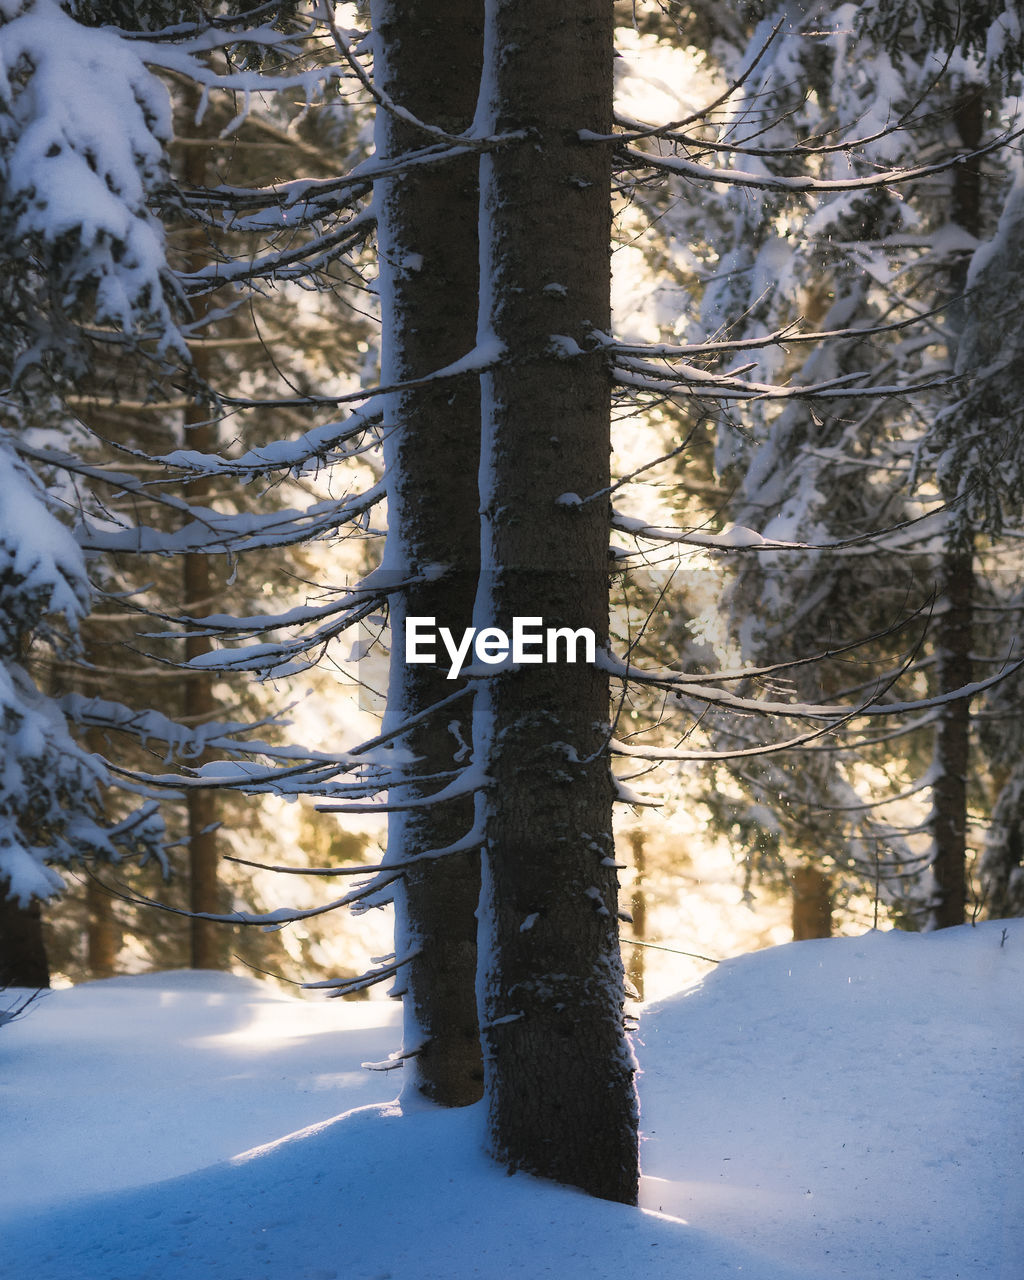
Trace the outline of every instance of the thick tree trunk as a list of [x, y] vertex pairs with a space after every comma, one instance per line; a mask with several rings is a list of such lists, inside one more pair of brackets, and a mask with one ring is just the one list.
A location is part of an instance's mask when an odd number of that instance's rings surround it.
[[794, 941], [832, 937], [832, 900], [830, 879], [818, 868], [811, 866], [799, 866], [790, 873], [792, 900], [792, 910], [791, 921]]
[[[389, 597], [393, 650], [386, 725], [395, 727], [455, 692], [463, 682], [447, 680], [447, 666], [404, 663], [405, 617], [432, 617], [459, 636], [471, 623], [479, 560], [479, 382], [473, 373], [390, 397], [387, 408], [388, 539], [386, 561], [400, 581], [413, 580]], [[395, 896], [397, 956], [408, 961], [401, 971], [411, 1089], [444, 1106], [468, 1105], [481, 1097], [483, 1076], [476, 1008], [476, 915], [480, 883], [478, 850], [415, 862], [420, 855], [459, 843], [473, 830], [473, 800], [468, 796], [389, 816], [388, 860], [409, 863]], [[421, 167], [378, 186], [377, 198], [383, 340], [382, 375], [385, 383], [424, 377], [470, 353], [475, 344], [479, 269], [477, 245], [478, 195], [476, 158], [470, 157]], [[472, 124], [480, 80], [483, 15], [482, 0], [375, 0], [372, 10], [375, 37], [374, 84], [414, 117], [455, 134]], [[404, 801], [437, 793], [460, 766], [461, 735], [469, 740], [469, 699], [409, 729], [399, 741], [418, 761], [406, 775], [425, 779], [393, 790], [392, 797]], [[394, 157], [432, 145], [430, 135], [385, 109], [377, 111], [377, 153]]]
[[0, 989], [7, 987], [48, 988], [50, 984], [49, 966], [43, 937], [41, 909], [40, 903], [35, 900], [25, 907], [7, 893], [8, 881], [0, 881]]
[[[609, 374], [591, 333], [609, 327], [610, 156], [608, 146], [580, 141], [579, 130], [610, 133], [612, 90], [612, 5], [605, 0], [571, 0], [555, 7], [537, 0], [488, 0], [484, 79], [492, 98], [482, 116], [490, 132], [527, 131], [526, 139], [490, 154], [481, 164], [481, 340], [502, 349], [503, 361], [485, 376], [481, 473], [482, 569], [475, 624], [511, 630], [513, 618], [542, 618], [544, 627], [591, 628], [600, 651], [608, 641]], [[607, 758], [609, 694], [607, 678], [594, 664], [527, 664], [487, 676], [476, 695], [474, 742], [476, 764], [491, 781], [478, 802], [485, 840], [481, 910], [481, 1018], [491, 1152], [501, 1163], [633, 1204], [637, 1191], [637, 1114], [632, 1057], [622, 1024], [623, 985], [611, 819], [613, 791]]]

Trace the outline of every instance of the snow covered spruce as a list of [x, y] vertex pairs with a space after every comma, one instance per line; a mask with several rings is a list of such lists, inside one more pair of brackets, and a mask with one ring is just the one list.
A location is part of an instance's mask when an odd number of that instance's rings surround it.
[[[1020, 396], [1017, 295], [1003, 309], [998, 280], [1020, 274], [1011, 113], [1020, 78], [1021, 22], [1012, 2], [900, 4], [630, 11], [604, 0], [374, 0], [368, 5], [179, 5], [0, 0], [0, 400], [3, 456], [4, 730], [10, 744], [0, 800], [0, 888], [11, 913], [59, 888], [54, 864], [159, 852], [159, 816], [190, 853], [191, 899], [161, 904], [191, 921], [192, 964], [220, 963], [209, 926], [309, 923], [338, 907], [395, 904], [395, 950], [367, 970], [316, 983], [343, 995], [387, 979], [404, 999], [405, 1096], [455, 1106], [485, 1100], [487, 1148], [500, 1163], [633, 1204], [639, 1184], [635, 1063], [625, 1030], [613, 801], [636, 798], [612, 772], [663, 769], [648, 800], [673, 791], [730, 837], [753, 877], [819, 871], [915, 924], [957, 924], [973, 891], [997, 914], [1020, 905], [1020, 668], [1006, 645], [1019, 620], [1019, 441], [1011, 429]], [[241, 848], [227, 792], [309, 798], [329, 813], [387, 818], [384, 857], [309, 870], [356, 878], [349, 889], [300, 907], [221, 902], [222, 851]], [[275, 713], [270, 688], [317, 680], [315, 702], [334, 703], [317, 661], [344, 666], [340, 637], [390, 621], [392, 647], [382, 724], [355, 727], [347, 710], [316, 720], [306, 748]], [[452, 662], [408, 661], [400, 637], [429, 617]], [[539, 663], [522, 621], [536, 619], [579, 660]], [[645, 55], [687, 60], [684, 91], [642, 74]], [[978, 887], [969, 872], [973, 814], [994, 815]], [[621, 269], [612, 309], [612, 241]]]

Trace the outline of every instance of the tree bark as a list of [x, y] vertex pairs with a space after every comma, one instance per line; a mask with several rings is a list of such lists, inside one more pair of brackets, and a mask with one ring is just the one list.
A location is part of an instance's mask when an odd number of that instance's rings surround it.
[[[971, 719], [970, 700], [965, 697], [944, 704], [938, 712], [933, 749], [932, 810], [930, 820], [933, 849], [934, 896], [927, 926], [932, 929], [955, 926], [964, 923], [967, 897], [966, 857], [967, 791]], [[969, 542], [966, 547], [950, 547], [943, 556], [940, 606], [936, 624], [937, 686], [940, 693], [952, 692], [967, 685], [972, 679], [971, 649], [974, 585], [973, 556]]]
[[[967, 898], [967, 778], [969, 765], [971, 716], [970, 699], [965, 697], [944, 705], [938, 713], [933, 750], [932, 812], [930, 821], [933, 849], [934, 896], [928, 919], [929, 929], [955, 926], [964, 923]], [[944, 695], [969, 684], [973, 676], [971, 654], [975, 587], [972, 534], [957, 518], [955, 508], [940, 567], [940, 606], [936, 622], [937, 692]], [[953, 221], [978, 239], [982, 237], [981, 173], [978, 160], [953, 166], [951, 213]], [[984, 102], [982, 85], [965, 85], [952, 115], [961, 148], [979, 146], [984, 132]], [[962, 291], [966, 285], [967, 265], [965, 261], [950, 272], [952, 303], [948, 320], [950, 353], [953, 360], [963, 319]], [[942, 497], [951, 502], [958, 495], [947, 491]]]
[[[216, 913], [220, 911], [219, 852], [216, 829], [218, 805], [213, 791], [194, 789], [186, 793], [190, 911], [198, 913]], [[221, 969], [226, 967], [225, 927], [211, 921], [193, 917], [189, 921], [190, 967], [194, 969]], [[183, 606], [186, 613], [208, 610], [212, 589], [211, 578], [206, 558], [200, 555], [185, 555], [183, 570]], [[204, 673], [186, 673], [184, 680], [184, 719], [187, 724], [199, 724], [214, 717], [215, 709], [211, 676]], [[206, 637], [186, 635], [185, 644], [186, 661], [208, 652], [212, 646]], [[188, 436], [188, 446], [201, 451], [212, 451], [213, 443], [208, 437], [209, 429], [203, 424]], [[194, 500], [202, 495], [193, 492], [190, 496]], [[204, 755], [196, 763], [203, 763]]]
[[[479, 563], [478, 484], [480, 402], [478, 377], [470, 372], [390, 397], [387, 406], [388, 539], [385, 562], [404, 585], [390, 596], [392, 648], [386, 727], [396, 727], [452, 694], [465, 682], [448, 680], [446, 666], [404, 662], [404, 625], [408, 616], [432, 617], [459, 636], [471, 623]], [[478, 850], [416, 862], [421, 855], [465, 841], [474, 824], [472, 796], [389, 815], [388, 861], [409, 863], [395, 894], [397, 956], [403, 964], [404, 1049], [411, 1074], [408, 1088], [443, 1106], [467, 1105], [481, 1098], [483, 1074], [476, 1007], [476, 915], [480, 882]], [[419, 168], [377, 186], [377, 200], [382, 318], [382, 378], [385, 383], [424, 377], [467, 355], [475, 345], [479, 271], [477, 243], [478, 191], [476, 159], [468, 156]], [[473, 121], [480, 81], [483, 11], [481, 0], [374, 0], [374, 85], [415, 117], [454, 134], [466, 131]], [[469, 734], [469, 700], [409, 728], [397, 742], [417, 759], [405, 773], [413, 782], [391, 791], [401, 801], [434, 796], [460, 767], [460, 753]], [[378, 155], [394, 157], [432, 145], [430, 135], [383, 107], [375, 124]]]
[[[219, 871], [218, 802], [213, 790], [190, 789], [186, 792], [187, 836], [189, 877], [189, 905], [191, 912], [216, 914], [222, 909]], [[190, 967], [194, 969], [222, 969], [228, 967], [225, 926], [194, 917], [189, 920]], [[185, 554], [182, 560], [183, 613], [187, 616], [210, 612], [215, 590], [207, 556], [199, 554]], [[182, 711], [186, 724], [197, 725], [214, 718], [216, 711], [212, 675], [198, 670], [184, 674]], [[218, 428], [210, 417], [210, 406], [199, 402], [184, 411], [185, 447], [201, 453], [215, 453], [218, 447]], [[188, 184], [199, 187], [209, 182], [208, 154], [204, 147], [192, 147], [186, 153], [185, 174]], [[209, 245], [201, 228], [185, 233], [190, 268], [196, 270], [209, 264]], [[185, 634], [185, 658], [187, 662], [212, 650], [212, 641], [204, 635]], [[199, 506], [213, 491], [213, 480], [201, 476], [190, 484], [185, 497]], [[206, 380], [211, 373], [208, 354], [201, 345], [193, 350], [193, 365], [199, 377]], [[189, 94], [193, 111], [199, 108], [199, 91], [194, 89]], [[207, 303], [203, 298], [195, 306], [198, 318], [206, 313]], [[210, 757], [202, 755], [195, 763], [202, 764]]]
[[791, 871], [792, 912], [791, 921], [794, 941], [832, 937], [832, 898], [829, 878], [815, 866], [800, 866]]
[[[190, 911], [216, 913], [220, 910], [218, 865], [219, 855], [216, 831], [217, 807], [213, 793], [208, 790], [189, 790], [186, 796]], [[195, 969], [219, 969], [225, 967], [223, 938], [217, 923], [192, 917], [189, 922], [190, 966]], [[211, 594], [210, 574], [204, 556], [186, 555], [183, 568], [183, 605], [186, 612], [201, 611]], [[214, 710], [211, 678], [206, 674], [188, 673], [184, 681], [184, 716], [186, 723], [197, 724], [211, 717]], [[210, 651], [210, 641], [204, 637], [187, 635], [185, 641], [186, 660]], [[201, 427], [189, 437], [189, 447], [202, 450], [205, 446], [196, 436], [204, 436], [207, 428]]]
[[91, 876], [86, 879], [87, 934], [87, 964], [90, 975], [95, 979], [109, 978], [115, 973], [117, 956], [120, 945], [120, 930], [115, 916], [112, 895]]
[[[646, 870], [645, 839], [643, 831], [633, 830], [630, 838], [634, 868], [634, 879], [630, 901], [631, 937], [642, 941], [647, 937], [647, 901], [645, 888]], [[644, 950], [642, 946], [631, 946], [626, 978], [638, 1000], [644, 1001], [645, 969]]]
[[[504, 359], [483, 377], [481, 484], [482, 568], [475, 623], [510, 630], [514, 617], [541, 617], [545, 627], [590, 628], [604, 649], [608, 630], [610, 391], [608, 370], [591, 334], [609, 328], [610, 153], [607, 145], [582, 142], [579, 130], [611, 133], [613, 6], [605, 0], [573, 0], [555, 7], [537, 0], [488, 0], [484, 80], [491, 98], [480, 115], [490, 133], [526, 130], [526, 139], [483, 157], [481, 168], [481, 341], [500, 348]], [[613, 789], [607, 758], [609, 695], [607, 676], [594, 664], [562, 662], [498, 670], [481, 681], [474, 712], [474, 761], [490, 782], [477, 803], [485, 838], [480, 924], [480, 1001], [490, 1148], [503, 1165], [574, 1185], [605, 1199], [635, 1203], [637, 1192], [637, 1112], [632, 1057], [622, 1024], [623, 987], [611, 818]]]
[[0, 989], [7, 987], [48, 988], [50, 984], [49, 968], [42, 928], [41, 904], [36, 899], [24, 907], [8, 893], [8, 882], [2, 881], [0, 885]]

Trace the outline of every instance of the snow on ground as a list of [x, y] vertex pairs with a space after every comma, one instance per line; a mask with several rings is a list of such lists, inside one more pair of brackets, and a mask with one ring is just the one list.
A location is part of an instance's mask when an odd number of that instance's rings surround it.
[[629, 1210], [523, 1176], [507, 1177], [482, 1156], [482, 1108], [453, 1113], [391, 1104], [396, 1076], [362, 1071], [360, 1062], [386, 1058], [398, 1039], [397, 1010], [378, 1003], [295, 1001], [250, 978], [180, 973], [118, 979], [55, 992], [0, 1032], [0, 1278], [12, 1280], [506, 1280], [558, 1275], [562, 1280], [711, 1280], [719, 1276], [804, 1280], [1020, 1280], [1024, 1273], [1024, 1003], [1024, 920], [918, 935], [886, 933], [777, 947], [724, 963], [698, 985], [645, 1011], [637, 1044], [643, 1117], [643, 1211]]

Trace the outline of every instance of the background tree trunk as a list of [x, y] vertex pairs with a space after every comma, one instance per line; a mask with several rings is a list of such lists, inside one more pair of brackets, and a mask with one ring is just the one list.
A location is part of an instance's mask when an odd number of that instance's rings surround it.
[[86, 879], [87, 934], [87, 965], [91, 977], [98, 979], [111, 977], [115, 973], [117, 956], [120, 946], [120, 930], [115, 916], [112, 895], [91, 876]]
[[[647, 905], [645, 886], [646, 864], [644, 832], [634, 829], [630, 837], [634, 869], [634, 879], [630, 898], [631, 936], [642, 941], [646, 939], [647, 933], [646, 919]], [[630, 952], [626, 978], [638, 1000], [644, 1000], [645, 964], [644, 949], [640, 946], [632, 946]]]
[[[964, 923], [967, 898], [967, 781], [970, 753], [971, 705], [968, 697], [943, 705], [937, 716], [933, 754], [932, 811], [930, 821], [933, 846], [934, 901], [927, 921], [930, 928], [952, 927]], [[937, 690], [941, 695], [965, 686], [974, 678], [971, 655], [975, 588], [972, 534], [954, 507], [940, 570], [940, 594], [936, 625]], [[952, 168], [952, 220], [979, 240], [983, 237], [980, 161], [960, 163]], [[984, 133], [984, 102], [982, 86], [967, 84], [962, 91], [953, 115], [959, 147], [978, 147]], [[962, 291], [967, 283], [967, 260], [950, 273], [953, 300], [947, 322], [951, 359], [955, 360], [957, 344], [963, 321]], [[947, 491], [943, 496], [949, 502], [959, 495]]]
[[[967, 777], [969, 761], [971, 716], [969, 697], [945, 704], [938, 712], [933, 752], [932, 812], [929, 818], [933, 845], [933, 870], [935, 897], [928, 919], [929, 928], [951, 927], [964, 923], [967, 897]], [[939, 693], [949, 693], [968, 684], [972, 678], [971, 649], [974, 587], [973, 556], [969, 542], [966, 548], [949, 548], [942, 558], [942, 579], [936, 628], [937, 681]]]
[[[497, 340], [505, 358], [483, 377], [482, 572], [475, 622], [510, 630], [515, 617], [541, 617], [546, 627], [591, 628], [601, 650], [608, 633], [610, 376], [591, 334], [609, 327], [610, 156], [608, 146], [581, 143], [580, 129], [610, 133], [612, 95], [612, 5], [604, 0], [576, 0], [554, 7], [537, 0], [489, 0], [484, 80], [493, 96], [484, 117], [490, 131], [528, 130], [528, 139], [483, 157], [481, 168], [482, 341]], [[607, 760], [609, 688], [600, 669], [582, 664], [528, 665], [488, 676], [477, 694], [474, 729], [475, 762], [491, 781], [479, 804], [486, 837], [481, 908], [481, 1018], [491, 1151], [501, 1163], [633, 1204], [637, 1191], [637, 1117], [632, 1058], [622, 1025], [623, 987], [611, 818], [613, 791]]]
[[[186, 795], [190, 911], [215, 914], [222, 910], [219, 870], [220, 851], [217, 829], [219, 803], [213, 790], [189, 789]], [[227, 930], [215, 922], [194, 918], [189, 920], [190, 967], [194, 969], [222, 969], [228, 967]], [[208, 556], [188, 553], [182, 557], [182, 613], [197, 616], [210, 612], [215, 593]], [[198, 670], [184, 674], [182, 711], [185, 724], [198, 725], [216, 717], [213, 676]], [[217, 424], [211, 419], [211, 406], [201, 402], [184, 410], [185, 447], [201, 453], [215, 453], [219, 445]], [[187, 150], [184, 168], [186, 181], [193, 186], [205, 186], [210, 180], [207, 149], [197, 145]], [[188, 269], [198, 270], [210, 263], [210, 247], [202, 228], [186, 231]], [[214, 483], [211, 477], [198, 477], [188, 487], [186, 499], [201, 506], [213, 493]], [[185, 634], [185, 658], [187, 662], [213, 650], [212, 641], [204, 635]], [[205, 381], [212, 373], [208, 353], [201, 344], [192, 349], [192, 358], [196, 374]], [[193, 86], [189, 94], [192, 127], [200, 100]], [[208, 302], [200, 298], [194, 305], [197, 319], [206, 314]], [[208, 115], [205, 129], [215, 138], [216, 128], [212, 115]], [[210, 757], [202, 755], [195, 763], [202, 764]]]
[[[432, 617], [458, 635], [471, 624], [479, 561], [478, 484], [480, 405], [478, 377], [472, 373], [388, 398], [386, 446], [389, 522], [386, 562], [407, 585], [390, 596], [392, 647], [387, 726], [398, 725], [456, 691], [463, 682], [448, 681], [446, 666], [403, 662], [405, 617]], [[469, 354], [475, 344], [479, 271], [477, 243], [478, 192], [476, 159], [472, 156], [420, 168], [377, 186], [382, 326], [382, 378], [385, 383], [423, 377]], [[406, 1046], [413, 1090], [442, 1105], [467, 1105], [480, 1099], [483, 1075], [476, 1008], [476, 910], [479, 898], [479, 853], [475, 850], [409, 865], [395, 894], [397, 955], [414, 957], [402, 968]], [[374, 84], [419, 119], [455, 134], [470, 128], [477, 102], [482, 51], [483, 8], [479, 0], [376, 0], [372, 10], [375, 37]], [[425, 779], [391, 791], [400, 800], [430, 797], [446, 784], [439, 776], [459, 769], [458, 755], [470, 733], [468, 699], [403, 733], [399, 743], [418, 760], [406, 775]], [[427, 851], [446, 848], [464, 839], [473, 827], [473, 800], [465, 797], [389, 816], [388, 855], [391, 862], [409, 862]], [[432, 144], [429, 134], [380, 108], [375, 131], [379, 155], [397, 156]], [[446, 569], [441, 578], [424, 572], [439, 565]], [[451, 728], [462, 716], [463, 730]]]
[[790, 873], [792, 900], [792, 928], [794, 941], [832, 937], [832, 906], [831, 885], [828, 877], [817, 867], [805, 865], [793, 869]]
[[8, 881], [0, 882], [0, 988], [7, 987], [48, 988], [50, 984], [49, 968], [42, 930], [41, 904], [35, 899], [25, 907], [7, 893]]
[[[217, 825], [217, 801], [213, 791], [192, 789], [186, 793], [190, 911], [216, 913], [221, 911]], [[224, 927], [208, 920], [193, 918], [189, 920], [190, 943], [190, 966], [194, 969], [220, 969], [226, 967], [226, 939]], [[203, 555], [186, 555], [183, 567], [183, 609], [186, 614], [208, 609], [212, 590], [209, 568]], [[186, 724], [198, 724], [213, 718], [215, 709], [211, 676], [204, 673], [186, 673], [184, 680], [184, 719]], [[186, 661], [209, 651], [212, 643], [206, 637], [185, 635]], [[188, 436], [188, 447], [201, 451], [212, 451], [212, 441], [207, 439], [209, 428], [201, 426]], [[194, 491], [191, 496], [194, 501], [198, 496]]]

